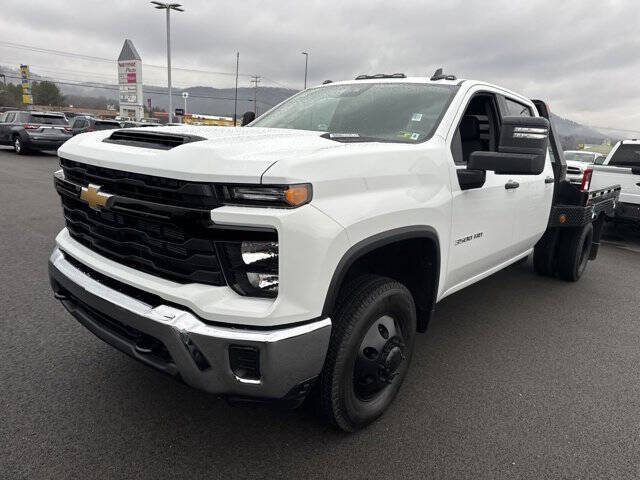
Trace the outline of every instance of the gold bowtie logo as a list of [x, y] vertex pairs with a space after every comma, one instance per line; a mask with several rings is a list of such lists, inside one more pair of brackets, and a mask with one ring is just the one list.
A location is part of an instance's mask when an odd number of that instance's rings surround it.
[[86, 187], [82, 187], [81, 190], [80, 199], [88, 203], [89, 207], [96, 210], [100, 207], [105, 207], [108, 201], [113, 195], [101, 192], [100, 193], [101, 186], [93, 184], [90, 184]]

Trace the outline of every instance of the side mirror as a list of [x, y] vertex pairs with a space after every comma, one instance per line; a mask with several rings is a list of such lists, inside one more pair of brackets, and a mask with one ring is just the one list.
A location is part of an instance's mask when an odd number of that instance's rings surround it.
[[601, 156], [596, 158], [594, 164], [597, 165], [603, 165], [606, 158], [605, 156]]
[[255, 113], [251, 111], [248, 111], [244, 113], [242, 117], [241, 126], [245, 126], [253, 121], [256, 117]]
[[467, 166], [469, 170], [493, 171], [497, 174], [539, 175], [544, 169], [548, 147], [549, 127], [549, 121], [542, 117], [505, 117], [503, 120], [498, 152], [492, 152], [478, 151], [471, 154]]
[[457, 170], [457, 175], [459, 183], [461, 190], [465, 190], [479, 188], [483, 186], [486, 180], [486, 171], [482, 170], [474, 170], [461, 168]]

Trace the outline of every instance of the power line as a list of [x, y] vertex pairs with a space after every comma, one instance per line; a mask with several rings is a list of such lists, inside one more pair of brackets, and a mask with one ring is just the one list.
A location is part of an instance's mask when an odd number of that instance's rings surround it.
[[[46, 78], [46, 81], [50, 81], [57, 85], [67, 85], [81, 87], [101, 89], [119, 91], [119, 86], [112, 84], [106, 84], [95, 82], [71, 82], [50, 78]], [[234, 100], [236, 97], [229, 97], [193, 94], [189, 93], [190, 98], [194, 98], [220, 100]], [[168, 91], [159, 91], [148, 87], [143, 89], [144, 94], [168, 95]], [[252, 102], [256, 102], [255, 97], [254, 99], [248, 98], [238, 98], [239, 101]], [[21, 77], [16, 75], [6, 74], [7, 78], [21, 79]], [[257, 102], [270, 106], [274, 106], [274, 104], [259, 100]]]
[[[117, 63], [117, 61], [109, 58], [94, 56], [80, 54], [72, 52], [44, 48], [4, 41], [0, 41], [0, 45], [10, 48], [21, 50], [25, 50], [61, 56], [71, 58], [76, 58], [89, 61], [108, 63]], [[223, 72], [199, 69], [172, 66], [172, 70], [220, 75], [235, 76], [235, 72]], [[166, 66], [144, 63], [144, 67], [166, 69]], [[248, 77], [252, 76], [248, 74], [239, 74], [239, 76]]]

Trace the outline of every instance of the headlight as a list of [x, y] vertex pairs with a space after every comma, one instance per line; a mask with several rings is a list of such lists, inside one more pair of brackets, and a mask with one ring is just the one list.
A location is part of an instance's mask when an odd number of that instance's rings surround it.
[[249, 296], [268, 297], [272, 298], [277, 296], [279, 283], [278, 266], [279, 247], [277, 241], [244, 241], [240, 242], [223, 242], [227, 263], [226, 274], [229, 285], [239, 294]]
[[293, 208], [298, 207], [310, 202], [312, 198], [312, 189], [311, 184], [306, 184], [284, 185], [271, 186], [253, 185], [224, 185], [220, 186], [224, 204], [288, 208]]

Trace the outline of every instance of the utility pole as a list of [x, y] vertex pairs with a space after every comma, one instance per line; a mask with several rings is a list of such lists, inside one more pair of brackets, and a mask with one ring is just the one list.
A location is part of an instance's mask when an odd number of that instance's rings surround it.
[[307, 87], [307, 79], [308, 63], [308, 59], [309, 55], [308, 52], [304, 52], [304, 51], [300, 53], [304, 55], [305, 55], [305, 68], [304, 83], [304, 87], [305, 91]]
[[237, 120], [237, 111], [238, 89], [238, 83], [239, 61], [239, 52], [237, 52], [236, 55], [236, 66], [235, 87], [234, 109], [234, 115], [233, 119], [234, 123], [234, 126], [236, 126]]
[[251, 83], [255, 84], [254, 85], [254, 112], [257, 117], [257, 95], [258, 85], [261, 79], [261, 76], [255, 75], [253, 75], [252, 78]]
[[165, 3], [158, 1], [151, 1], [150, 3], [154, 5], [156, 9], [162, 9], [166, 10], [167, 53], [168, 86], [169, 101], [168, 114], [168, 122], [172, 124], [173, 118], [172, 90], [171, 75], [171, 58], [170, 27], [170, 11], [173, 10], [183, 12], [184, 10], [180, 4], [176, 3]]

